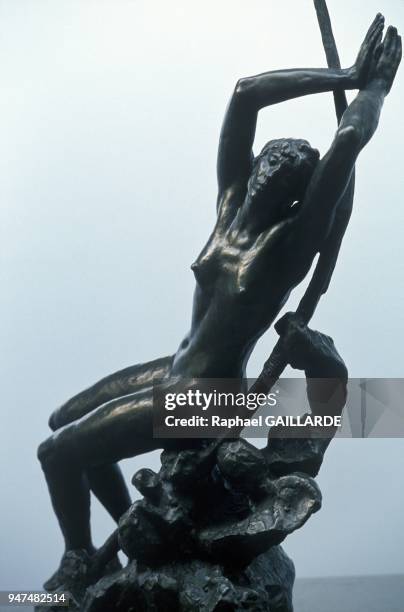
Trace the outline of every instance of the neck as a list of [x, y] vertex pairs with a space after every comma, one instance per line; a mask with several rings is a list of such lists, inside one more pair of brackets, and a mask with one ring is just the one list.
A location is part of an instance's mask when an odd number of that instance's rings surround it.
[[245, 201], [239, 210], [238, 217], [238, 221], [239, 229], [248, 233], [249, 234], [259, 234], [270, 227], [275, 221], [274, 215], [270, 211], [270, 207], [261, 206], [259, 202], [255, 201], [255, 199], [246, 199]]

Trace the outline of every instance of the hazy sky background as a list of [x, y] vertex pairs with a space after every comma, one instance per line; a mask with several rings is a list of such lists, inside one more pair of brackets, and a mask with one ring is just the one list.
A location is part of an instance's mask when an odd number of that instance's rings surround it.
[[[63, 547], [36, 455], [37, 444], [48, 435], [47, 418], [54, 407], [102, 376], [133, 363], [174, 352], [189, 324], [193, 281], [189, 267], [206, 240], [214, 223], [216, 190], [215, 165], [219, 128], [228, 99], [237, 78], [273, 68], [324, 65], [323, 53], [312, 0], [206, 0], [202, 2], [150, 0], [0, 0], [0, 239], [2, 382], [1, 434], [0, 589], [38, 587], [56, 567]], [[403, 376], [402, 347], [404, 334], [403, 239], [402, 102], [404, 98], [403, 70], [383, 110], [379, 131], [359, 159], [355, 210], [330, 290], [319, 307], [312, 325], [333, 336], [353, 377]], [[299, 576], [403, 573], [403, 440], [338, 440], [330, 447], [319, 481], [324, 497], [323, 509], [302, 529], [288, 538], [285, 548], [295, 561]], [[265, 110], [260, 115], [256, 150], [271, 138], [285, 136], [306, 137], [324, 153], [336, 127], [331, 94], [323, 94]], [[394, 0], [328, 0], [343, 64], [352, 64], [366, 30], [378, 9], [404, 31], [404, 1]], [[249, 375], [256, 375], [276, 340], [271, 332], [262, 339], [251, 360]], [[112, 529], [112, 522], [94, 502], [94, 534], [99, 544]], [[158, 454], [123, 462], [128, 479], [141, 465], [157, 466]], [[287, 307], [297, 304], [298, 291]]]

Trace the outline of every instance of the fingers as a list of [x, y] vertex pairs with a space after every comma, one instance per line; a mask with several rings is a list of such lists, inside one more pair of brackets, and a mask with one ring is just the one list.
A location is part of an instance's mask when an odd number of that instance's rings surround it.
[[399, 36], [396, 28], [394, 28], [394, 34], [393, 41], [391, 45], [391, 49], [390, 53], [391, 53], [393, 59], [395, 59], [399, 56], [401, 55], [401, 37]]
[[390, 56], [393, 54], [396, 40], [397, 36], [397, 29], [393, 26], [389, 26], [386, 33], [384, 40], [384, 53], [386, 56]]
[[364, 69], [368, 69], [371, 62], [374, 61], [375, 55], [376, 50], [382, 41], [384, 25], [384, 17], [380, 14], [378, 14], [375, 19], [368, 31], [364, 44], [362, 45], [362, 49], [365, 54], [364, 60], [365, 62]]
[[366, 38], [369, 39], [375, 29], [378, 25], [382, 18], [384, 20], [383, 16], [379, 13], [378, 13], [371, 24], [366, 35]]
[[389, 64], [395, 73], [401, 60], [402, 56], [402, 42], [401, 38], [398, 34], [397, 28], [393, 26], [389, 26], [383, 44], [383, 54], [384, 58]]
[[381, 83], [384, 83], [385, 93], [388, 94], [392, 86], [402, 55], [402, 42], [396, 27], [390, 25], [387, 29], [383, 42], [378, 41], [374, 51], [369, 74], [369, 80], [379, 79]]
[[397, 29], [393, 26], [389, 26], [387, 30], [383, 41], [379, 42], [375, 50], [375, 58], [382, 56], [381, 61], [389, 65], [391, 65], [394, 60], [401, 57], [402, 49], [401, 42], [401, 38], [398, 34]]
[[380, 22], [379, 21], [378, 27], [376, 27], [371, 36], [369, 42], [369, 48], [372, 53], [374, 53], [377, 48], [380, 44], [382, 40], [383, 34], [384, 24], [384, 20]]
[[380, 42], [379, 43], [376, 47], [374, 53], [374, 59], [376, 63], [377, 63], [383, 51], [383, 44], [384, 43]]
[[370, 27], [365, 38], [366, 42], [370, 42], [373, 38], [375, 34], [381, 31], [383, 31], [384, 25], [384, 20], [385, 22], [384, 16], [380, 13], [378, 13], [375, 18]]
[[401, 38], [398, 34], [396, 29], [396, 34], [394, 38], [394, 40], [391, 51], [392, 59], [393, 63], [397, 63], [397, 59], [401, 57]]
[[397, 48], [396, 57], [397, 67], [400, 63], [402, 58], [402, 41], [401, 36], [398, 36], [398, 43]]
[[395, 41], [394, 47], [392, 51], [391, 63], [393, 71], [394, 76], [392, 77], [394, 78], [401, 60], [402, 56], [402, 44], [401, 37], [397, 35]]

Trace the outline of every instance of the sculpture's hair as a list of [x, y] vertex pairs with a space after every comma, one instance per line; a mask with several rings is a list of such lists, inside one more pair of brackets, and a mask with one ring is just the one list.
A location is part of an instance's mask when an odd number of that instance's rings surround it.
[[301, 187], [303, 190], [307, 185], [307, 177], [310, 177], [319, 159], [319, 154], [317, 150], [312, 148], [307, 140], [287, 138], [285, 139], [277, 139], [269, 141], [263, 148], [259, 155], [254, 158], [253, 163], [253, 168], [248, 187], [251, 198], [264, 192], [267, 185], [273, 177], [277, 176], [282, 179], [295, 183], [297, 188]]

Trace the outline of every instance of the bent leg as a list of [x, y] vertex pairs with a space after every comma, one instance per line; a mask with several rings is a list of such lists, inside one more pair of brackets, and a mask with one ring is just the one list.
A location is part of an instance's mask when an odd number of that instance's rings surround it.
[[89, 483], [86, 474], [94, 468], [113, 464], [122, 459], [138, 455], [161, 447], [161, 441], [153, 438], [153, 399], [151, 390], [147, 389], [129, 396], [123, 397], [104, 404], [82, 419], [59, 430], [39, 447], [38, 454], [46, 478], [54, 509], [64, 536], [67, 550], [82, 548], [91, 552]]
[[168, 356], [149, 362], [128, 367], [104, 378], [92, 386], [72, 398], [53, 412], [49, 420], [49, 426], [54, 431], [81, 418], [99, 406], [117, 398], [137, 392], [146, 387], [150, 387], [157, 382], [163, 379], [170, 373], [173, 357]]
[[[113, 399], [130, 394], [143, 388], [148, 387], [167, 376], [171, 368], [172, 357], [165, 357], [154, 361], [129, 367], [113, 374], [103, 379], [88, 389], [74, 397], [54, 412], [48, 422], [52, 430], [57, 430], [64, 426], [81, 418], [99, 406]], [[110, 464], [87, 469], [87, 481], [90, 489], [116, 522], [128, 508], [131, 503], [129, 492], [119, 466]]]

